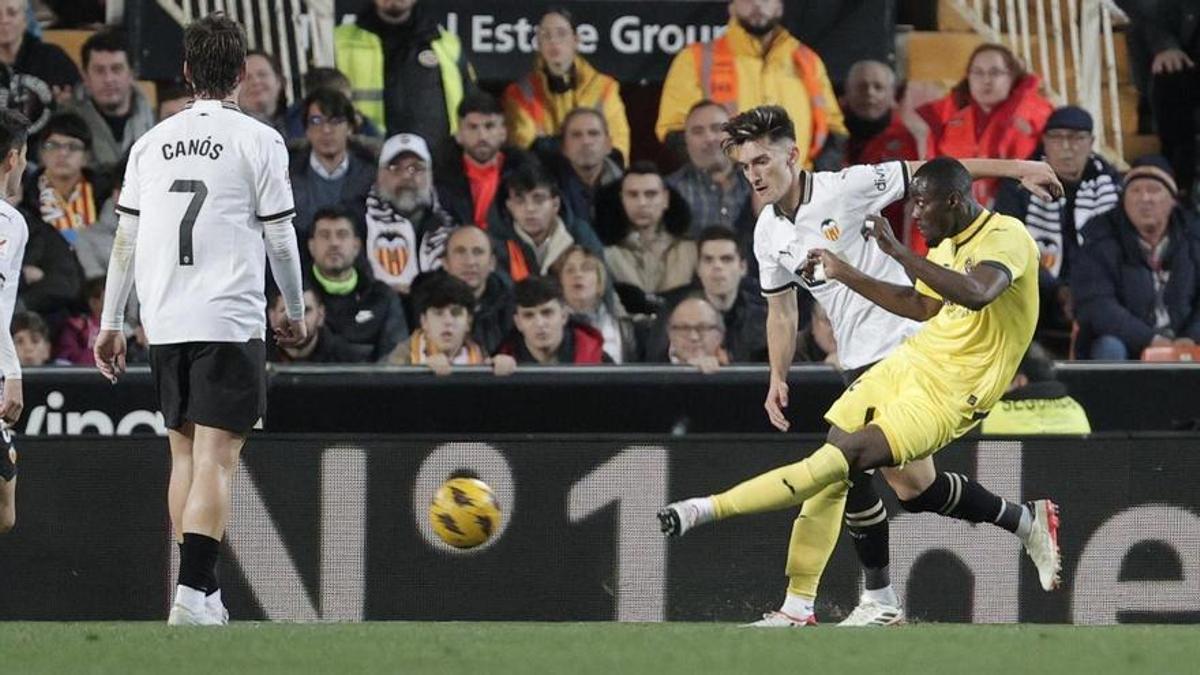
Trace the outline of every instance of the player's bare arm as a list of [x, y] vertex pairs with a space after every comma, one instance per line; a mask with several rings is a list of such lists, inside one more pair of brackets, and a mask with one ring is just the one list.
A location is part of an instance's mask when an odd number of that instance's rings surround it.
[[827, 249], [813, 249], [809, 253], [801, 272], [810, 279], [818, 265], [823, 267], [826, 279], [840, 282], [864, 297], [890, 312], [894, 314], [918, 321], [928, 321], [940, 311], [942, 303], [917, 291], [912, 286], [895, 284], [874, 278], [855, 268]]
[[[1050, 165], [1043, 161], [987, 159], [962, 159], [961, 164], [966, 167], [974, 179], [993, 178], [1009, 178], [1019, 181], [1023, 188], [1042, 199], [1053, 200], [1063, 196], [1063, 186]], [[914, 174], [926, 161], [906, 161], [906, 166], [910, 175]]]
[[767, 296], [768, 312], [766, 324], [770, 369], [770, 383], [764, 407], [773, 426], [782, 431], [788, 431], [790, 424], [784, 412], [788, 404], [788, 394], [787, 375], [795, 353], [798, 318], [798, 308], [796, 289], [789, 289], [780, 293]]
[[[1006, 270], [985, 263], [977, 265], [966, 274], [934, 264], [897, 241], [888, 222], [880, 216], [871, 216], [864, 228], [864, 234], [877, 240], [881, 249], [902, 264], [909, 275], [922, 281], [946, 300], [976, 311], [991, 303], [1012, 283]], [[925, 297], [914, 289], [910, 290], [918, 296]]]

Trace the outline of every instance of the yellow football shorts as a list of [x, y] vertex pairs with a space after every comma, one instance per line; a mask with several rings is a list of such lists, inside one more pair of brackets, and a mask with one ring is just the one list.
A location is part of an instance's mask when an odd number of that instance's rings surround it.
[[825, 414], [825, 419], [831, 424], [847, 432], [857, 432], [869, 423], [878, 426], [886, 437], [896, 464], [900, 466], [927, 457], [967, 432], [982, 420], [984, 415], [978, 414], [969, 386], [920, 366], [896, 352], [873, 367], [846, 390]]

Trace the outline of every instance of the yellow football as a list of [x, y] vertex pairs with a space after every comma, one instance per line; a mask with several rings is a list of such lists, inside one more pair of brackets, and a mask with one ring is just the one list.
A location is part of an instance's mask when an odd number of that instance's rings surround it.
[[447, 480], [436, 492], [430, 505], [430, 518], [434, 532], [446, 543], [457, 548], [468, 549], [484, 544], [499, 527], [501, 520], [501, 510], [493, 492], [487, 484], [477, 479], [460, 477]]

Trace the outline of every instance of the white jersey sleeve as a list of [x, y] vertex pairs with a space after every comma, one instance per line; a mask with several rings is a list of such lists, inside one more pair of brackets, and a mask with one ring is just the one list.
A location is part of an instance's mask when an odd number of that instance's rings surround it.
[[776, 221], [781, 220], [775, 215], [773, 206], [767, 206], [760, 214], [755, 228], [754, 239], [754, 253], [759, 265], [759, 280], [761, 292], [764, 296], [775, 295], [797, 287], [802, 283], [795, 270], [803, 261], [795, 259], [797, 254], [789, 238], [779, 236], [781, 228], [785, 233], [791, 226], [785, 220], [782, 225]]
[[256, 216], [262, 223], [266, 224], [292, 218], [295, 214], [294, 201], [288, 170], [288, 154], [281, 136], [275, 131], [267, 147], [263, 147], [256, 173]]
[[0, 369], [5, 379], [21, 379], [21, 370], [10, 328], [16, 303], [25, 249], [28, 238], [28, 227], [22, 215], [7, 203], [3, 203], [0, 207], [0, 319], [3, 323], [4, 330], [0, 332]]
[[283, 296], [287, 317], [293, 321], [302, 321], [304, 312], [300, 260], [295, 230], [291, 222], [295, 213], [294, 198], [290, 182], [287, 151], [281, 136], [276, 132], [268, 147], [261, 153], [264, 160], [257, 173], [257, 218], [263, 223], [267, 257], [275, 280]]
[[840, 176], [844, 184], [843, 195], [861, 203], [869, 213], [878, 214], [889, 205], [906, 197], [910, 179], [906, 164], [903, 160], [872, 165], [856, 165], [844, 169]]

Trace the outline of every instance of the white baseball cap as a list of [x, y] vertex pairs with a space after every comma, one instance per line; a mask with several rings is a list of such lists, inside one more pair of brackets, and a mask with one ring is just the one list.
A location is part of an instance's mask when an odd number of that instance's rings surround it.
[[387, 139], [382, 148], [379, 158], [379, 168], [387, 167], [399, 154], [407, 152], [414, 154], [426, 163], [431, 165], [431, 155], [426, 141], [418, 135], [406, 133], [400, 133]]

